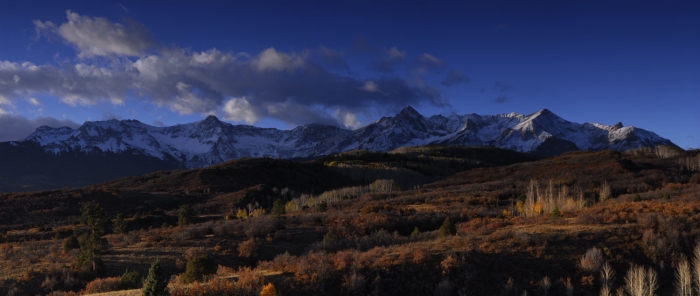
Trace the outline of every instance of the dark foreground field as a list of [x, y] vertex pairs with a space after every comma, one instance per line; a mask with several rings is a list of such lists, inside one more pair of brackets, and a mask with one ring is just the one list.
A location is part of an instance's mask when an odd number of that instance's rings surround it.
[[547, 159], [491, 148], [416, 147], [385, 153], [352, 152], [301, 163], [269, 159], [242, 159], [199, 170], [160, 172], [84, 188], [0, 195], [1, 250], [0, 293], [11, 295], [72, 295], [124, 290], [136, 295], [153, 262], [159, 259], [171, 295], [397, 295], [567, 295], [651, 295], [674, 295], [683, 287], [697, 287], [700, 251], [695, 249], [700, 233], [700, 157], [692, 151], [659, 157], [654, 151], [614, 152], [578, 152]]

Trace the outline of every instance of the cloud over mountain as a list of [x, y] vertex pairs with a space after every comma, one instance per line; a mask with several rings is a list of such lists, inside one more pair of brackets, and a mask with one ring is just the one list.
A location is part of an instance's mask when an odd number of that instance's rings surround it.
[[75, 47], [79, 52], [78, 57], [109, 56], [139, 56], [143, 54], [145, 49], [153, 45], [153, 41], [146, 27], [140, 23], [129, 19], [126, 25], [111, 22], [105, 18], [97, 17], [82, 16], [68, 9], [66, 12], [67, 22], [57, 26], [50, 22], [34, 21], [35, 31], [40, 34], [49, 34], [53, 33], [59, 35], [63, 41]]
[[35, 119], [29, 119], [19, 116], [7, 114], [0, 114], [0, 126], [4, 127], [0, 129], [0, 142], [11, 141], [24, 140], [25, 137], [35, 131], [38, 127], [46, 125], [55, 128], [57, 128], [65, 126], [73, 128], [77, 128], [81, 125], [69, 120], [61, 120], [49, 117], [39, 117]]
[[[360, 126], [356, 119], [370, 107], [393, 111], [408, 104], [415, 105], [426, 104], [440, 106], [447, 105], [438, 88], [421, 81], [413, 82], [389, 73], [407, 59], [408, 53], [394, 47], [384, 49], [376, 65], [377, 74], [367, 73], [364, 78], [356, 73], [349, 75], [342, 51], [324, 47], [315, 50], [285, 51], [270, 47], [257, 53], [244, 53], [225, 52], [215, 49], [193, 51], [188, 49], [156, 46], [146, 28], [138, 22], [116, 23], [103, 18], [86, 16], [67, 10], [67, 22], [57, 25], [49, 21], [34, 20], [35, 31], [41, 36], [49, 40], [59, 39], [76, 49], [78, 61], [39, 65], [28, 62], [0, 61], [0, 105], [12, 105], [14, 101], [41, 94], [57, 97], [60, 101], [71, 106], [92, 105], [103, 102], [121, 104], [128, 100], [145, 100], [180, 114], [218, 114], [229, 120], [242, 121], [252, 124], [265, 117], [279, 120], [294, 125], [317, 122], [349, 127]], [[433, 68], [446, 66], [444, 61], [424, 53], [416, 59]]]

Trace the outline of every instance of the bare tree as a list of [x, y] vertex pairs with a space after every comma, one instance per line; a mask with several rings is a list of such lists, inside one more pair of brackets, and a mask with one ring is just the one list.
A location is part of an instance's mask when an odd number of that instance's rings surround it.
[[601, 202], [606, 200], [611, 197], [611, 188], [607, 181], [604, 181], [599, 193], [599, 199]]
[[692, 296], [692, 283], [693, 277], [691, 272], [690, 265], [687, 259], [684, 255], [681, 255], [678, 261], [675, 274], [676, 276], [676, 280], [675, 284], [676, 288], [676, 296]]
[[566, 295], [569, 296], [573, 296], [574, 292], [574, 288], [572, 283], [571, 282], [571, 278], [567, 278], [566, 282], [565, 283], [565, 287]]
[[626, 296], [623, 288], [621, 287], [620, 287], [616, 290], [616, 294], [614, 295], [619, 296]]
[[539, 185], [537, 181], [533, 179], [531, 179], [529, 184], [525, 203], [524, 202], [525, 217], [531, 217], [535, 216], [535, 207], [536, 201], [540, 198], [538, 193], [539, 189]]
[[548, 185], [545, 194], [545, 199], [543, 203], [544, 205], [544, 211], [545, 213], [549, 213], [553, 211], [556, 206], [555, 204], [554, 193], [554, 188], [552, 179], [549, 179]]
[[693, 267], [693, 280], [695, 283], [696, 294], [700, 295], [700, 243], [696, 245], [694, 249], [693, 264], [692, 269]]
[[603, 266], [601, 272], [601, 282], [603, 287], [611, 288], [612, 284], [614, 280], [614, 277], [616, 273], [609, 263], [606, 262]]
[[598, 271], [604, 263], [604, 257], [600, 249], [593, 247], [586, 252], [579, 260], [579, 265], [582, 270], [589, 273], [594, 273]]
[[446, 278], [444, 278], [438, 285], [436, 288], [435, 293], [436, 296], [447, 296], [451, 295], [454, 288], [454, 285]]
[[654, 296], [655, 292], [658, 288], [658, 281], [657, 272], [651, 268], [648, 268], [646, 274], [646, 295], [649, 296]]
[[645, 283], [646, 272], [642, 266], [633, 266], [627, 273], [625, 277], [625, 288], [630, 296], [647, 296], [646, 282]]
[[546, 296], [549, 294], [549, 290], [551, 286], [551, 282], [549, 277], [547, 276], [545, 276], [540, 282], [539, 284], [541, 289], [542, 289], [543, 294]]

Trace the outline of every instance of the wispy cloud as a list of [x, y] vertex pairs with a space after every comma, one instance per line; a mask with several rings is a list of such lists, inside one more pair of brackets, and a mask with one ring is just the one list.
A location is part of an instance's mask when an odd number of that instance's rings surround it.
[[[408, 53], [396, 47], [384, 48], [368, 53], [376, 58], [374, 65], [376, 71], [363, 77], [349, 73], [343, 51], [325, 47], [299, 51], [286, 51], [271, 47], [256, 53], [244, 53], [225, 52], [215, 49], [197, 51], [181, 48], [160, 46], [153, 41], [147, 28], [132, 19], [124, 24], [112, 22], [104, 18], [87, 16], [68, 10], [66, 22], [59, 24], [37, 20], [33, 22], [38, 36], [51, 40], [58, 39], [76, 49], [78, 59], [54, 64], [37, 65], [30, 62], [0, 61], [0, 110], [5, 113], [15, 100], [24, 99], [37, 106], [32, 99], [40, 95], [54, 96], [69, 106], [93, 105], [104, 102], [119, 105], [129, 100], [143, 100], [180, 114], [218, 114], [226, 119], [254, 124], [263, 118], [272, 118], [294, 125], [318, 122], [350, 127], [358, 127], [358, 116], [366, 113], [370, 106], [394, 110], [407, 105], [428, 104], [438, 106], [447, 105], [439, 89], [419, 79], [408, 80], [392, 73], [408, 59]], [[423, 54], [415, 58], [421, 65], [433, 69], [447, 68], [445, 61], [429, 54]], [[451, 71], [442, 83], [447, 86], [468, 81], [468, 77], [456, 71]], [[360, 38], [355, 46], [368, 50], [376, 49]]]
[[57, 26], [50, 22], [34, 21], [35, 29], [39, 35], [56, 34], [60, 36], [64, 42], [71, 45], [76, 48], [79, 52], [78, 56], [84, 58], [96, 56], [140, 56], [144, 54], [146, 49], [154, 44], [147, 29], [142, 24], [132, 20], [129, 20], [126, 25], [118, 23], [114, 23], [104, 18], [96, 17], [82, 16], [69, 10], [66, 12], [67, 22]]
[[470, 78], [459, 71], [455, 70], [451, 70], [447, 75], [441, 82], [442, 85], [448, 87], [463, 83], [468, 83], [470, 80]]
[[28, 119], [24, 117], [13, 115], [0, 113], [0, 138], [0, 142], [22, 140], [32, 133], [39, 127], [44, 125], [56, 128], [66, 126], [73, 128], [79, 127], [80, 125], [69, 120], [60, 120], [49, 117], [39, 117], [35, 119]]
[[515, 90], [514, 86], [506, 82], [499, 81], [499, 82], [494, 83], [493, 89], [496, 93], [496, 96], [492, 101], [497, 104], [502, 104], [507, 102], [511, 100], [511, 96], [510, 93]]
[[402, 51], [395, 47], [392, 47], [388, 49], [384, 49], [381, 55], [377, 59], [374, 66], [377, 71], [385, 73], [393, 73], [399, 65], [403, 63], [406, 59], [407, 55], [406, 51]]
[[418, 56], [417, 60], [421, 65], [421, 66], [436, 70], [443, 69], [447, 66], [445, 61], [434, 56], [430, 54], [425, 53], [419, 56]]

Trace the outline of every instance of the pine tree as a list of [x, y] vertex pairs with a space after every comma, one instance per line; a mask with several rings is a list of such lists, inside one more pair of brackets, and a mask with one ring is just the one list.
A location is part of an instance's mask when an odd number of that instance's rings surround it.
[[78, 238], [73, 235], [70, 236], [64, 240], [63, 245], [63, 249], [64, 253], [68, 253], [71, 250], [80, 248], [80, 244]]
[[642, 200], [640, 195], [638, 194], [640, 193], [636, 193], [633, 198], [633, 202], [640, 202]]
[[194, 215], [194, 211], [190, 205], [183, 205], [181, 208], [179, 213], [178, 224], [180, 226], [188, 225], [192, 223]]
[[323, 246], [327, 248], [332, 247], [335, 245], [338, 239], [338, 237], [336, 233], [331, 230], [330, 230], [324, 235], [323, 242]]
[[415, 238], [419, 236], [421, 232], [420, 231], [418, 227], [416, 226], [413, 231], [410, 235], [410, 238]]
[[160, 266], [160, 261], [156, 260], [149, 269], [149, 273], [142, 290], [142, 296], [165, 296], [170, 294], [167, 287], [168, 282], [166, 279]]
[[271, 212], [274, 218], [279, 219], [283, 218], [282, 217], [285, 213], [285, 205], [282, 199], [276, 199], [273, 204], [273, 206]]
[[127, 232], [127, 223], [123, 214], [119, 213], [116, 217], [115, 221], [113, 223], [113, 229], [114, 233], [119, 233], [123, 234]]
[[444, 237], [454, 235], [456, 235], [456, 227], [454, 223], [450, 217], [448, 215], [444, 221], [442, 225], [439, 230], [439, 235], [440, 237]]
[[87, 227], [88, 231], [104, 235], [105, 229], [105, 223], [106, 221], [104, 211], [100, 204], [94, 201], [91, 201], [84, 204], [81, 210], [81, 217], [79, 220], [79, 222]]
[[181, 283], [191, 283], [195, 281], [200, 281], [204, 280], [207, 275], [211, 274], [216, 272], [216, 266], [213, 261], [208, 255], [204, 254], [200, 254], [189, 260], [186, 265], [186, 270], [184, 274], [180, 277]]
[[126, 269], [124, 273], [120, 276], [122, 290], [123, 289], [133, 289], [138, 288], [140, 284], [142, 284], [143, 279], [139, 273], [139, 272], [134, 270], [130, 271], [131, 270]]
[[106, 220], [104, 210], [99, 203], [92, 201], [85, 204], [81, 210], [81, 218], [79, 219], [80, 223], [86, 226], [87, 232], [79, 237], [80, 252], [77, 258], [77, 262], [79, 266], [91, 266], [92, 272], [97, 273], [103, 266], [101, 256], [107, 252], [109, 248], [109, 244], [103, 237], [105, 233], [105, 224]]
[[555, 207], [551, 214], [551, 217], [555, 219], [558, 218], [560, 218], [562, 216], [560, 210], [559, 211], [558, 207]]

